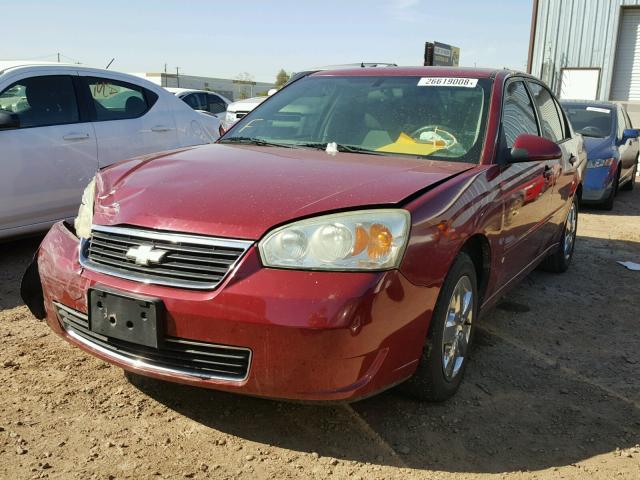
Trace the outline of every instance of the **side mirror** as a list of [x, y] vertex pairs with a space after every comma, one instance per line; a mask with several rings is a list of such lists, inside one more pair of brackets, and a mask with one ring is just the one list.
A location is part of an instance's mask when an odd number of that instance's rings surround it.
[[20, 120], [18, 115], [14, 113], [0, 110], [0, 130], [9, 129], [16, 129], [20, 127]]
[[622, 140], [625, 141], [629, 139], [635, 139], [639, 137], [640, 136], [640, 132], [636, 129], [625, 129], [623, 132]]
[[562, 157], [562, 152], [556, 143], [539, 136], [527, 134], [521, 134], [516, 137], [513, 147], [511, 149], [507, 163], [514, 163], [540, 161], [554, 160]]
[[267, 93], [268, 96], [272, 96], [274, 94], [279, 90], [275, 88], [271, 88], [273, 89], [269, 89]]

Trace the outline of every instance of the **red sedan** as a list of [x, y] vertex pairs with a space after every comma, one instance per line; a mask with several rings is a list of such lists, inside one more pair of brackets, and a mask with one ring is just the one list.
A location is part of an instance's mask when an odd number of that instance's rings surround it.
[[75, 223], [58, 223], [49, 231], [23, 281], [23, 297], [33, 312], [68, 342], [129, 371], [171, 381], [258, 396], [305, 400], [356, 400], [396, 385], [422, 399], [443, 400], [455, 393], [461, 383], [478, 318], [539, 263], [556, 272], [567, 270], [573, 254], [585, 157], [580, 136], [575, 136], [555, 98], [538, 79], [506, 70], [389, 67], [315, 72], [296, 80], [243, 118], [217, 144], [137, 158], [103, 169], [88, 186]]

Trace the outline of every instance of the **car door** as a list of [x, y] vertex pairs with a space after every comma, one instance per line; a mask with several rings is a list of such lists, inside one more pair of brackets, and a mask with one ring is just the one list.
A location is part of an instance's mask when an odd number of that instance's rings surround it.
[[77, 210], [83, 189], [89, 182], [98, 168], [96, 139], [93, 128], [81, 106], [76, 86], [77, 74], [68, 71], [42, 70], [36, 74], [23, 72], [13, 76], [0, 86], [0, 108], [17, 114], [20, 124], [18, 128], [0, 131], [0, 237], [3, 231], [49, 223], [57, 220], [74, 216]]
[[619, 153], [621, 169], [621, 181], [628, 178], [632, 174], [633, 168], [637, 159], [638, 151], [638, 138], [631, 138], [625, 139], [623, 135], [625, 129], [631, 128], [630, 124], [627, 124], [626, 116], [621, 105], [616, 105], [617, 119], [617, 128], [616, 137]]
[[527, 84], [537, 110], [542, 136], [556, 143], [562, 151], [561, 159], [551, 160], [546, 162], [547, 187], [549, 191], [547, 206], [548, 206], [545, 244], [547, 245], [557, 239], [560, 225], [564, 224], [571, 197], [575, 189], [576, 170], [579, 165], [582, 147], [582, 142], [580, 138], [572, 136], [564, 113], [556, 100], [548, 89], [540, 83], [529, 80]]
[[80, 73], [91, 105], [92, 117], [98, 144], [98, 163], [102, 167], [117, 161], [141, 155], [177, 148], [178, 144], [175, 121], [160, 95], [139, 85], [113, 77], [86, 75]]
[[[514, 163], [502, 162], [500, 177], [500, 194], [503, 205], [503, 211], [501, 247], [502, 253], [500, 263], [501, 275], [507, 282], [526, 269], [545, 249], [548, 243], [548, 233], [545, 228], [549, 213], [549, 171], [547, 162], [533, 161]], [[540, 131], [533, 102], [523, 80], [516, 78], [507, 80], [504, 91], [501, 132], [502, 155], [506, 156], [513, 145], [517, 136], [521, 134], [539, 135]]]
[[[635, 139], [638, 140], [634, 144], [633, 152], [632, 171], [631, 175], [633, 175], [633, 171], [637, 171], [636, 166], [638, 161], [638, 157], [640, 154], [640, 139]], [[626, 110], [623, 110], [624, 115], [626, 122], [627, 128], [631, 129], [635, 129]], [[634, 181], [634, 179], [631, 180]]]

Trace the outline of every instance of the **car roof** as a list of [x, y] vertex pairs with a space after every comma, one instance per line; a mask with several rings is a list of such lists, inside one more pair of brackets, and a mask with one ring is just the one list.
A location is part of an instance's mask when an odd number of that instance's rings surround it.
[[214, 93], [216, 92], [205, 91], [207, 90], [193, 89], [186, 88], [168, 87], [164, 87], [166, 90], [170, 92], [175, 94], [188, 93], [196, 92], [197, 93]]
[[170, 95], [164, 88], [142, 77], [117, 71], [91, 67], [79, 64], [51, 62], [6, 61], [0, 61], [0, 75], [26, 70], [31, 71], [38, 71], [54, 69], [71, 74], [74, 72], [81, 72], [88, 75], [103, 76], [117, 80], [128, 82], [141, 86], [155, 92]]
[[568, 100], [560, 100], [560, 103], [564, 105], [564, 104], [568, 105], [572, 104], [576, 105], [597, 106], [605, 107], [610, 108], [615, 108], [617, 104], [609, 101], [589, 100], [570, 99]]
[[309, 74], [312, 76], [390, 76], [388, 77], [401, 76], [466, 77], [473, 78], [495, 78], [498, 73], [503, 72], [510, 72], [506, 70], [493, 68], [447, 67], [434, 67], [430, 66], [414, 67], [394, 67], [386, 66], [384, 67], [368, 67], [364, 68], [360, 67], [355, 68], [328, 70], [322, 70]]
[[22, 67], [55, 66], [71, 66], [74, 64], [66, 63], [51, 62], [41, 61], [17, 60], [6, 61], [8, 60], [0, 60], [0, 74], [4, 73], [5, 71], [10, 69]]

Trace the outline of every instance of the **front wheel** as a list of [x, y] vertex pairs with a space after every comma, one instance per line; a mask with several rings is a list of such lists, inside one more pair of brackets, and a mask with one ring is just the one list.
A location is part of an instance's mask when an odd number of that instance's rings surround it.
[[578, 201], [575, 195], [565, 221], [563, 232], [559, 247], [555, 252], [545, 259], [542, 265], [543, 270], [558, 273], [562, 273], [567, 270], [571, 262], [574, 252], [578, 221]]
[[611, 190], [609, 196], [603, 201], [602, 206], [605, 210], [612, 210], [614, 205], [614, 200], [618, 192], [620, 175], [620, 170], [618, 169], [616, 176], [612, 184]]
[[477, 282], [475, 269], [471, 258], [463, 251], [457, 257], [447, 275], [434, 310], [429, 331], [417, 369], [413, 376], [402, 385], [402, 389], [410, 395], [422, 400], [435, 401], [443, 401], [455, 394], [459, 387], [465, 370], [473, 337], [477, 307]]

